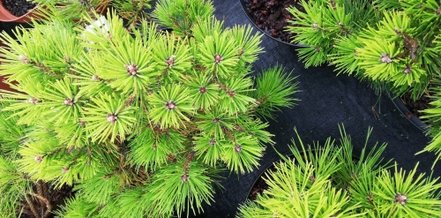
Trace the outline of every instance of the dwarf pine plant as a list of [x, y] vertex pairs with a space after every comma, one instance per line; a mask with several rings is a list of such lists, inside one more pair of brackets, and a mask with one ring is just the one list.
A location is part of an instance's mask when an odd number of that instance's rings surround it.
[[246, 203], [240, 207], [237, 217], [312, 217], [316, 218], [329, 217], [441, 217], [441, 198], [440, 194], [441, 184], [437, 178], [433, 179], [422, 174], [417, 174], [417, 166], [412, 170], [406, 171], [389, 161], [385, 162], [381, 157], [386, 145], [373, 145], [369, 151], [367, 147], [370, 130], [368, 132], [366, 143], [359, 156], [353, 155], [353, 146], [350, 138], [342, 127], [341, 132], [341, 139], [337, 142], [329, 137], [322, 146], [318, 143], [311, 145], [305, 145], [299, 137], [291, 147], [292, 157], [283, 157], [283, 161], [275, 165], [275, 169], [266, 173], [264, 179], [268, 187], [255, 201]]
[[418, 99], [424, 94], [433, 96], [433, 101], [427, 110], [423, 111], [424, 117], [430, 124], [428, 134], [434, 138], [424, 151], [436, 152], [438, 161], [441, 157], [440, 100], [440, 85], [441, 53], [441, 2], [436, 0], [377, 0], [373, 1], [361, 0], [341, 0], [333, 1], [321, 0], [319, 1], [301, 1], [302, 10], [295, 8], [288, 9], [294, 17], [287, 29], [296, 34], [293, 41], [308, 46], [299, 50], [300, 58], [304, 61], [306, 66], [316, 66], [327, 62], [334, 66], [339, 73], [345, 73], [370, 82], [377, 91], [388, 91], [396, 97], [409, 93], [414, 100]]
[[[77, 22], [89, 13], [94, 12], [105, 15], [110, 10], [114, 10], [120, 17], [124, 19], [126, 26], [132, 27], [143, 19], [150, 18], [148, 11], [152, 9], [151, 0], [129, 0], [131, 1], [123, 0], [31, 0], [35, 3], [39, 5], [39, 8], [43, 8], [42, 18], [43, 16], [56, 14], [56, 16], [50, 16], [50, 20], [55, 18], [75, 20]], [[51, 13], [47, 13], [49, 10]]]
[[381, 84], [397, 96], [410, 92], [415, 100], [426, 91], [430, 81], [440, 73], [441, 64], [437, 50], [438, 46], [435, 42], [440, 32], [438, 27], [441, 23], [440, 13], [441, 3], [436, 0], [421, 1], [409, 0], [380, 0], [376, 1], [358, 0], [339, 0], [335, 1], [322, 0], [318, 1], [302, 1], [303, 10], [292, 8], [288, 10], [295, 16], [287, 30], [297, 34], [292, 41], [308, 46], [299, 50], [300, 58], [305, 62], [306, 66], [315, 66], [328, 62], [336, 66], [336, 70], [343, 73], [354, 74], [358, 77], [377, 84]]
[[[17, 181], [6, 167], [14, 166], [22, 178], [32, 181], [44, 181], [58, 187], [71, 184], [76, 192], [75, 197], [68, 200], [58, 215], [66, 217], [166, 217], [201, 213], [203, 205], [212, 203], [219, 170], [225, 169], [238, 174], [249, 172], [258, 166], [266, 144], [271, 142], [271, 134], [264, 129], [269, 125], [262, 120], [280, 108], [292, 106], [295, 102], [296, 82], [279, 67], [273, 68], [254, 79], [250, 74], [251, 65], [262, 51], [260, 46], [261, 36], [252, 34], [252, 27], [238, 26], [227, 28], [213, 17], [212, 3], [203, 1], [158, 1], [160, 6], [154, 13], [160, 24], [173, 30], [162, 32], [157, 24], [143, 21], [131, 30], [126, 29], [122, 19], [112, 11], [105, 16], [86, 14], [82, 19], [87, 23], [74, 23], [67, 19], [57, 19], [33, 24], [33, 28], [16, 30], [16, 39], [6, 34], [0, 36], [6, 47], [0, 48], [1, 58], [0, 75], [7, 75], [15, 92], [2, 91], [3, 110], [12, 126], [24, 133], [10, 162], [0, 163], [0, 180], [1, 190]], [[190, 6], [185, 15], [187, 23], [176, 26], [163, 16], [162, 10], [175, 11], [183, 5]], [[9, 138], [8, 134], [1, 132], [0, 138]]]

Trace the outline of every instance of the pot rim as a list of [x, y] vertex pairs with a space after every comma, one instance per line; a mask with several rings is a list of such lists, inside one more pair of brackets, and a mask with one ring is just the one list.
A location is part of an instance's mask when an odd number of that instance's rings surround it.
[[37, 8], [37, 6], [30, 10], [26, 13], [23, 15], [18, 17], [10, 13], [3, 5], [3, 0], [0, 0], [0, 21], [3, 22], [12, 22], [25, 23], [31, 21], [33, 17], [35, 9]]
[[416, 127], [420, 130], [424, 132], [430, 127], [425, 123], [417, 116], [410, 111], [407, 107], [403, 101], [400, 97], [395, 97], [390, 93], [388, 93], [388, 96], [395, 106], [405, 118], [409, 121]]

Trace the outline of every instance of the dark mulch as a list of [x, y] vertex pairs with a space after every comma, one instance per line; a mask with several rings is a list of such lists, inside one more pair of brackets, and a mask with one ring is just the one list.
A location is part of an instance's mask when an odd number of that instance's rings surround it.
[[250, 192], [248, 196], [248, 199], [252, 201], [255, 201], [259, 195], [263, 194], [264, 190], [267, 190], [269, 187], [265, 180], [266, 177], [267, 179], [266, 173], [275, 171], [276, 166], [273, 164], [272, 166], [265, 170], [265, 171], [256, 181], [252, 187]]
[[19, 17], [25, 14], [36, 6], [35, 4], [30, 2], [26, 0], [3, 0], [3, 6], [12, 14], [18, 17]]
[[292, 19], [292, 17], [286, 9], [294, 5], [298, 6], [298, 0], [245, 0], [248, 13], [256, 25], [261, 29], [269, 34], [275, 38], [279, 38], [283, 41], [290, 43], [294, 34], [289, 33], [285, 30], [288, 24], [288, 20]]
[[422, 113], [420, 112], [425, 109], [429, 108], [429, 104], [431, 100], [429, 96], [428, 95], [424, 95], [419, 99], [415, 101], [413, 100], [412, 99], [410, 94], [406, 94], [401, 97], [401, 98], [406, 106], [412, 114], [413, 114], [418, 117], [421, 117]]

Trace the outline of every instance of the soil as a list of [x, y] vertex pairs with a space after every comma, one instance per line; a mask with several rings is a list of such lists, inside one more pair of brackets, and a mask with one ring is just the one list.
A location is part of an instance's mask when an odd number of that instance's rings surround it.
[[401, 97], [401, 98], [406, 106], [412, 114], [418, 117], [421, 117], [422, 113], [420, 112], [425, 109], [429, 108], [429, 104], [431, 101], [430, 97], [428, 95], [424, 95], [419, 99], [415, 101], [413, 100], [412, 99], [410, 94], [406, 94]]
[[25, 14], [36, 6], [37, 5], [26, 0], [3, 0], [3, 6], [12, 14], [18, 17], [19, 17]]
[[286, 9], [291, 6], [300, 7], [298, 0], [244, 0], [246, 5], [246, 9], [249, 15], [256, 25], [257, 26], [268, 34], [285, 42], [291, 43], [292, 38], [294, 34], [288, 33], [285, 29], [288, 24], [288, 20], [292, 19], [291, 15]]
[[39, 182], [33, 186], [33, 191], [36, 195], [32, 196], [28, 194], [27, 197], [29, 202], [24, 199], [22, 203], [22, 213], [20, 218], [50, 218], [55, 217], [55, 211], [60, 210], [66, 199], [73, 196], [72, 188], [68, 186], [64, 186], [59, 189], [55, 189], [55, 188], [43, 182]]

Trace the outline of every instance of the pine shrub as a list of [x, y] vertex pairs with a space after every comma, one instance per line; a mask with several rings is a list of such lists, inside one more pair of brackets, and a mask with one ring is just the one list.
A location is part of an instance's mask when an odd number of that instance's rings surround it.
[[441, 200], [440, 196], [441, 184], [438, 178], [433, 178], [417, 173], [417, 166], [409, 172], [399, 168], [396, 163], [382, 160], [382, 154], [386, 148], [385, 144], [376, 144], [368, 149], [368, 140], [372, 130], [369, 130], [367, 140], [359, 156], [354, 156], [352, 141], [342, 127], [340, 141], [329, 138], [322, 144], [305, 145], [299, 136], [290, 148], [293, 157], [283, 157], [281, 162], [275, 164], [275, 169], [265, 173], [264, 179], [268, 187], [255, 201], [249, 201], [241, 206], [237, 217], [312, 217], [316, 218], [327, 217], [435, 217], [441, 216]]
[[435, 152], [438, 161], [441, 157], [441, 123], [439, 118], [441, 114], [441, 94], [439, 89], [441, 70], [441, 30], [441, 2], [436, 0], [376, 0], [372, 1], [364, 0], [321, 0], [319, 1], [301, 1], [302, 9], [292, 8], [288, 9], [294, 17], [287, 29], [296, 34], [293, 41], [307, 46], [299, 49], [300, 59], [304, 61], [306, 66], [315, 66], [326, 63], [333, 65], [338, 72], [353, 75], [362, 80], [368, 81], [377, 92], [388, 91], [394, 98], [408, 93], [414, 101], [424, 95], [430, 96], [432, 101], [427, 109], [421, 112], [429, 124], [428, 134], [434, 139], [423, 151]]

